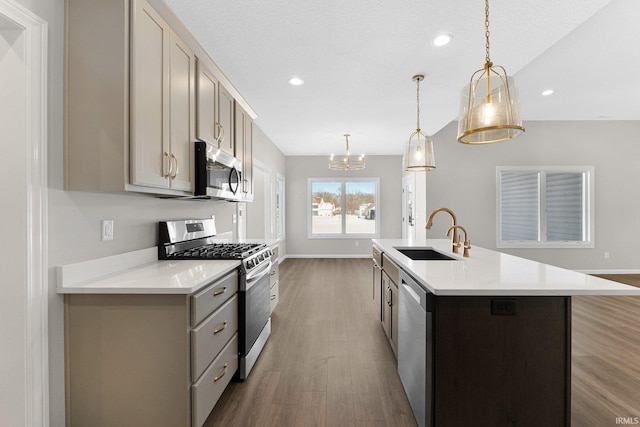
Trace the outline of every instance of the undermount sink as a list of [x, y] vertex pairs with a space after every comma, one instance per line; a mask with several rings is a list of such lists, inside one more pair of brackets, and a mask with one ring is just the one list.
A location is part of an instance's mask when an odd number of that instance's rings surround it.
[[449, 256], [436, 250], [429, 248], [401, 248], [395, 247], [395, 249], [412, 260], [429, 261], [435, 260], [440, 261], [457, 261], [457, 259]]

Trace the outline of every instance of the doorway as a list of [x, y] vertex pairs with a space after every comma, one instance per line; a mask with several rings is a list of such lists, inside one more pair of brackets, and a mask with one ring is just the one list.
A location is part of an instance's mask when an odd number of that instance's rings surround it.
[[48, 294], [47, 271], [47, 209], [46, 90], [47, 26], [45, 22], [12, 0], [0, 0], [0, 148], [3, 160], [3, 179], [1, 185], [4, 209], [0, 212], [0, 230], [4, 244], [0, 246], [0, 269], [3, 273], [2, 296], [0, 302], [0, 375], [3, 380], [0, 386], [0, 412], [5, 425], [48, 426]]
[[415, 240], [416, 236], [415, 223], [415, 173], [411, 173], [404, 176], [402, 180], [402, 238], [404, 239]]

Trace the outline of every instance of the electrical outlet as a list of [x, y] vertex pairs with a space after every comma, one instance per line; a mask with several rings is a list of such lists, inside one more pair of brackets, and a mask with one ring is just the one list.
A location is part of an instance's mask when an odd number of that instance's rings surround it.
[[512, 299], [491, 299], [491, 315], [516, 315], [516, 301]]
[[112, 220], [102, 220], [102, 236], [101, 241], [113, 240], [114, 236], [114, 221]]
[[359, 245], [359, 241], [355, 241], [355, 246], [358, 247]]
[[605, 251], [604, 253], [604, 257], [605, 259], [609, 259], [610, 258], [610, 254], [609, 251]]

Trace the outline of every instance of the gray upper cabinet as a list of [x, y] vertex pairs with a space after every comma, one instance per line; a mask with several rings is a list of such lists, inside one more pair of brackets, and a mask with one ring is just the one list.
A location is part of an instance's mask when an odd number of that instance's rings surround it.
[[220, 138], [220, 148], [230, 154], [234, 155], [235, 146], [234, 123], [234, 99], [230, 93], [221, 85], [219, 88], [219, 117], [221, 129], [224, 133], [223, 137]]
[[198, 137], [213, 143], [220, 142], [220, 149], [235, 154], [235, 103], [254, 113], [216, 65], [164, 2], [160, 0], [65, 0], [65, 189], [83, 191], [131, 191], [170, 196], [193, 195], [194, 160], [193, 141]]
[[195, 57], [193, 53], [151, 6], [145, 1], [136, 1], [133, 15], [131, 53], [131, 183], [135, 185], [147, 186], [186, 191], [192, 191], [192, 172], [193, 164], [191, 144], [195, 131], [195, 93], [194, 89], [195, 75]]
[[202, 61], [197, 60], [197, 138], [215, 144], [220, 134], [218, 98], [219, 82]]
[[241, 189], [243, 193], [243, 199], [246, 201], [253, 201], [253, 120], [245, 110], [241, 106], [236, 103], [235, 108], [235, 140], [236, 146], [235, 155], [242, 163], [242, 182]]
[[230, 94], [219, 82], [202, 61], [198, 61], [197, 68], [198, 68], [197, 109], [197, 137], [205, 141], [218, 145], [224, 151], [234, 156], [233, 109], [234, 99]]

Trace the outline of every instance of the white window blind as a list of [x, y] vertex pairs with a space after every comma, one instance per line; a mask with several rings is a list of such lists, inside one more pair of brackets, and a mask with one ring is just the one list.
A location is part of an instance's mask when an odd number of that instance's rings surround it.
[[592, 235], [593, 185], [593, 167], [498, 167], [497, 173], [498, 197], [498, 247], [593, 247]]
[[509, 241], [532, 240], [538, 240], [539, 236], [539, 173], [533, 172], [504, 172], [501, 176], [500, 208], [502, 227], [502, 240]]
[[586, 223], [585, 218], [584, 173], [558, 173], [546, 172], [546, 236], [548, 241], [581, 241], [585, 239]]

